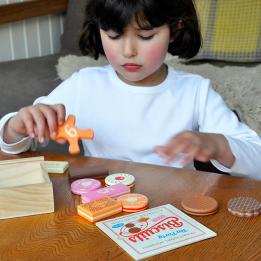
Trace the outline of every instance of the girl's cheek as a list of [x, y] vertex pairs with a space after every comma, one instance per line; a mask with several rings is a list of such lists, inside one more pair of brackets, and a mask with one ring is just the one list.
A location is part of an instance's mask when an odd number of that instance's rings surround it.
[[106, 57], [110, 63], [111, 62], [118, 60], [116, 59], [117, 57], [117, 51], [112, 48], [104, 48], [104, 50]]
[[162, 47], [161, 45], [157, 45], [150, 48], [145, 49], [144, 52], [144, 58], [145, 58], [147, 63], [151, 65], [155, 64], [160, 63], [164, 60], [167, 52], [167, 49]]

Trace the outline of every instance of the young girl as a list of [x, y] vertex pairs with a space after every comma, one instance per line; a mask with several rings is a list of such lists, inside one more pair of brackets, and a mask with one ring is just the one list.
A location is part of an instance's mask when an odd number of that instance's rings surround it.
[[219, 170], [261, 179], [261, 138], [244, 124], [239, 122], [234, 113], [226, 106], [221, 98], [211, 87], [210, 81], [199, 76], [179, 71], [163, 63], [167, 53], [184, 58], [190, 58], [196, 55], [201, 45], [199, 27], [195, 10], [192, 0], [146, 0], [89, 0], [86, 11], [86, 18], [80, 43], [82, 53], [90, 55], [97, 59], [101, 55], [105, 55], [110, 65], [103, 67], [86, 68], [74, 74], [47, 96], [38, 98], [33, 105], [23, 108], [17, 113], [11, 113], [1, 119], [1, 150], [8, 153], [18, 153], [28, 150], [36, 138], [41, 144], [51, 135], [55, 135], [57, 126], [63, 123], [66, 116], [73, 113], [76, 117], [77, 127], [83, 129], [90, 128], [94, 130], [95, 138], [91, 141], [82, 140], [85, 155], [108, 158], [181, 167], [193, 168], [193, 160], [205, 162], [210, 160]]

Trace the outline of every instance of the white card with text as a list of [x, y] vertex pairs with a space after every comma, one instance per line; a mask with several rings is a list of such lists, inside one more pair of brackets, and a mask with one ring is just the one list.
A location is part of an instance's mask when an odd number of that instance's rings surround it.
[[216, 236], [216, 233], [201, 224], [170, 204], [168, 204], [157, 207], [136, 213], [98, 222], [95, 224], [105, 233], [128, 253], [136, 260], [138, 260], [181, 247], [195, 242]]

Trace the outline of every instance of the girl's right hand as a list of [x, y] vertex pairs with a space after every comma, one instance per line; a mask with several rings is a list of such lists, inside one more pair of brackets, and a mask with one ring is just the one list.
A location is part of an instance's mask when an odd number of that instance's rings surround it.
[[[57, 126], [63, 124], [65, 117], [65, 108], [63, 104], [50, 105], [42, 104], [37, 104], [21, 108], [16, 115], [9, 120], [5, 127], [4, 132], [4, 141], [7, 143], [12, 143], [16, 142], [23, 137], [28, 136], [32, 138], [38, 138], [39, 142], [42, 143], [45, 141], [45, 137], [48, 137], [56, 135]], [[60, 143], [64, 143], [62, 140]]]

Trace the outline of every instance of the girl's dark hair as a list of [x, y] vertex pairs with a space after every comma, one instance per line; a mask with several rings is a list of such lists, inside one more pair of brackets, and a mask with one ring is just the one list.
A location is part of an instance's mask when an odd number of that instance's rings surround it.
[[88, 0], [85, 15], [86, 17], [84, 22], [83, 29], [80, 39], [79, 45], [81, 50], [84, 55], [88, 55], [98, 59], [99, 55], [100, 54], [104, 55], [104, 51], [102, 46], [99, 29], [108, 30], [112, 30], [118, 33], [123, 33], [124, 29], [131, 21], [135, 17], [137, 24], [143, 29], [150, 27], [158, 27], [167, 24], [170, 26], [172, 36], [174, 41], [169, 44], [168, 52], [173, 55], [188, 59], [196, 55], [201, 45], [201, 37], [198, 20], [195, 8], [192, 0]]

